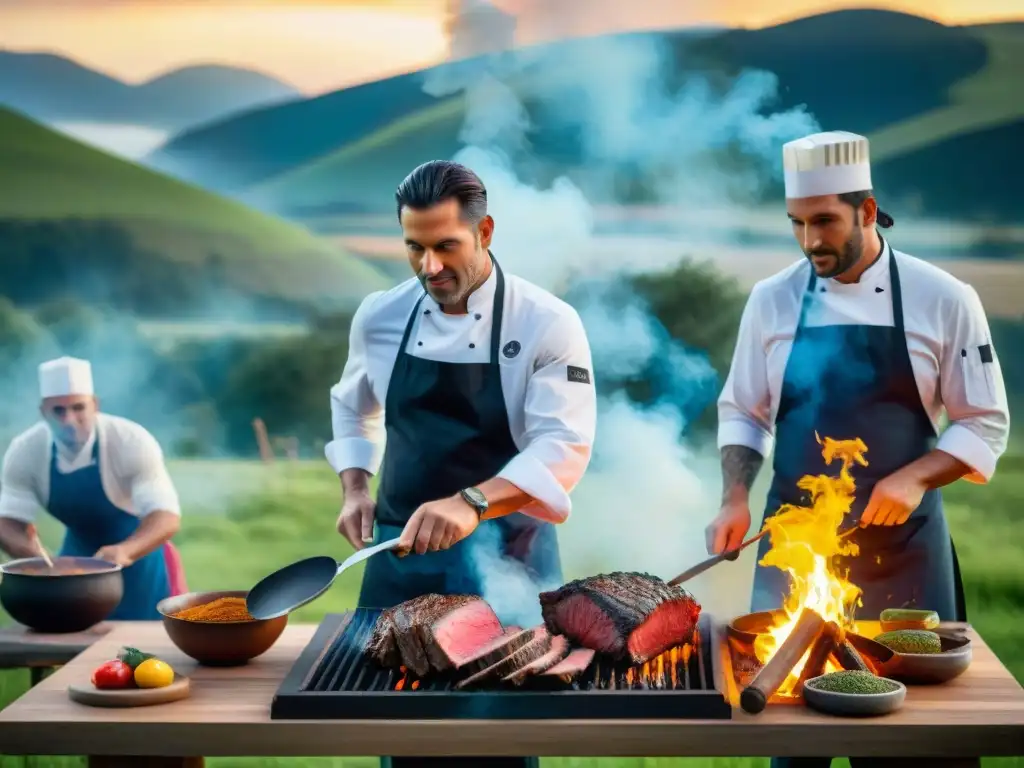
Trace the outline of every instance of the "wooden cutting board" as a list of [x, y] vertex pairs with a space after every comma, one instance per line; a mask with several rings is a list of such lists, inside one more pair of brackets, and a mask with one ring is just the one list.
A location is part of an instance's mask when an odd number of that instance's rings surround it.
[[176, 676], [175, 680], [169, 685], [161, 688], [99, 689], [90, 683], [68, 685], [68, 695], [71, 700], [84, 705], [100, 707], [131, 707], [146, 706], [169, 703], [186, 698], [190, 693], [190, 679], [184, 676]]

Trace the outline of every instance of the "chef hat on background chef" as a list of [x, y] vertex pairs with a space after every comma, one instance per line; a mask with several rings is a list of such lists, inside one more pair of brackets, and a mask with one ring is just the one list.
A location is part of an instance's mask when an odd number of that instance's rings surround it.
[[[869, 143], [866, 137], [845, 131], [832, 131], [813, 134], [787, 143], [783, 146], [783, 160], [786, 198], [802, 198], [870, 190], [872, 186], [869, 150]], [[879, 209], [876, 216], [880, 227], [887, 228], [894, 224], [893, 217]]]
[[39, 375], [40, 397], [44, 398], [77, 395], [93, 395], [94, 391], [91, 364], [86, 360], [69, 357], [63, 357], [42, 363], [39, 367]]

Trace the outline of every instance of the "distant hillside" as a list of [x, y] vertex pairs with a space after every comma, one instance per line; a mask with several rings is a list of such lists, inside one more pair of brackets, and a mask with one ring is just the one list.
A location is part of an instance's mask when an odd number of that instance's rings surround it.
[[251, 210], [243, 205], [84, 146], [16, 113], [0, 108], [0, 292], [17, 302], [40, 301], [62, 293], [89, 299], [103, 298], [144, 313], [148, 306], [134, 306], [141, 291], [169, 313], [177, 308], [165, 296], [176, 290], [183, 301], [204, 299], [215, 304], [252, 297], [292, 302], [351, 303], [388, 282], [378, 271], [299, 227]]
[[276, 79], [254, 71], [224, 66], [193, 66], [171, 72], [141, 84], [133, 85], [94, 71], [66, 58], [52, 54], [0, 51], [0, 103], [44, 122], [86, 122], [131, 124], [178, 131], [260, 106], [275, 104], [302, 97], [298, 91]]
[[415, 73], [361, 85], [314, 98], [261, 109], [182, 133], [146, 158], [146, 164], [200, 184], [207, 188], [226, 193], [234, 193], [321, 156], [386, 126], [393, 121], [434, 103], [436, 99], [423, 92], [423, 74]]
[[[1018, 120], [1024, 119], [1024, 101], [1015, 96], [1018, 74], [1024, 66], [1024, 35], [1020, 24], [949, 28], [917, 17], [882, 11], [843, 11], [807, 18], [763, 30], [733, 30], [696, 39], [668, 35], [677, 63], [676, 78], [693, 71], [734, 75], [749, 69], [766, 69], [779, 75], [780, 87], [779, 109], [805, 104], [823, 126], [863, 132], [871, 137], [879, 193], [911, 211], [1024, 221], [1024, 212], [1010, 187], [1018, 183], [1014, 175], [1002, 172], [1006, 156], [983, 138], [991, 131], [1005, 142], [1024, 141]], [[396, 180], [419, 162], [436, 157], [449, 157], [460, 148], [459, 133], [467, 114], [462, 97], [453, 97], [412, 113], [325, 156], [281, 174], [249, 191], [245, 199], [258, 206], [300, 219], [359, 210], [389, 210]], [[544, 124], [543, 115], [531, 114], [531, 146], [553, 166], [585, 182], [585, 173], [573, 167], [574, 135], [561, 135]], [[970, 188], [976, 193], [969, 206], [957, 203], [951, 189]], [[940, 151], [953, 160], [938, 162]], [[528, 92], [519, 95], [529, 104]]]

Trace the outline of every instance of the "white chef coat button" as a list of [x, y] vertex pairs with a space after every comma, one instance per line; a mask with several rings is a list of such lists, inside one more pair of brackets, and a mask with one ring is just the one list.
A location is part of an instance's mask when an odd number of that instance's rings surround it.
[[424, 312], [425, 315], [429, 315], [431, 314], [431, 310], [427, 309]]
[[482, 317], [482, 315], [476, 312], [475, 317], [476, 320], [480, 320]]
[[475, 343], [470, 343], [468, 347], [472, 349], [475, 348]]
[[880, 293], [884, 291], [884, 289], [880, 287], [876, 287], [875, 290], [876, 293]]
[[418, 341], [417, 344], [418, 346], [422, 346], [423, 344], [423, 342], [422, 341]]
[[820, 292], [826, 292], [826, 289], [823, 285], [820, 289]]

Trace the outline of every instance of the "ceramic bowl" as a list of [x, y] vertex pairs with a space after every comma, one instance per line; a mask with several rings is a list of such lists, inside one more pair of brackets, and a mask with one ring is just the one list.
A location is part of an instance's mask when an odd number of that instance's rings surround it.
[[906, 693], [906, 686], [899, 681], [891, 680], [898, 687], [893, 691], [875, 694], [861, 694], [839, 693], [822, 690], [815, 687], [816, 681], [822, 680], [824, 676], [819, 676], [806, 681], [803, 691], [803, 697], [806, 704], [813, 709], [826, 714], [849, 717], [867, 717], [885, 715], [900, 709], [905, 701]]
[[173, 644], [187, 655], [204, 665], [215, 666], [232, 666], [244, 664], [269, 650], [280, 637], [288, 621], [288, 615], [266, 620], [251, 620], [228, 622], [205, 622], [175, 618], [173, 614], [188, 608], [207, 603], [221, 597], [246, 597], [247, 591], [215, 591], [211, 592], [195, 592], [168, 598], [158, 603], [157, 610], [161, 614], [164, 627]]
[[123, 595], [123, 574], [120, 566], [106, 561], [83, 557], [56, 557], [52, 569], [40, 558], [19, 559], [0, 565], [0, 605], [17, 622], [41, 633], [69, 633], [83, 631], [108, 618], [121, 602]]

